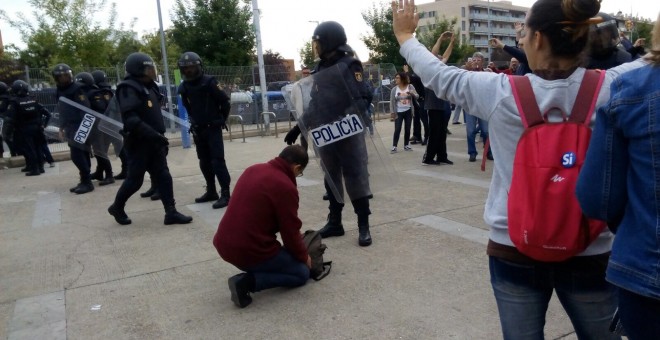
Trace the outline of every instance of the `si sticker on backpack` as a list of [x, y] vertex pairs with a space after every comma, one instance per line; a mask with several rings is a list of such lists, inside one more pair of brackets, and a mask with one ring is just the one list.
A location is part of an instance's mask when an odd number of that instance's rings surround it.
[[548, 122], [548, 112], [541, 114], [528, 78], [524, 76], [509, 76], [515, 100], [525, 129], [518, 143], [514, 160], [512, 180], [508, 198], [508, 229], [511, 240], [520, 252], [536, 260], [547, 262], [556, 262], [565, 260], [578, 254], [586, 249], [607, 226], [604, 222], [585, 218], [576, 197], [575, 190], [578, 174], [583, 164], [591, 135], [590, 122], [605, 73], [598, 70], [586, 70], [571, 113], [569, 117], [562, 111], [562, 122]]

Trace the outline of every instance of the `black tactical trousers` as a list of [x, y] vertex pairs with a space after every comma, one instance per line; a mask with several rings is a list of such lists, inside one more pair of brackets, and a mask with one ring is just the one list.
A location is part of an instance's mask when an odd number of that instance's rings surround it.
[[145, 143], [136, 142], [131, 145], [126, 145], [126, 149], [128, 164], [128, 172], [127, 177], [123, 182], [116, 195], [115, 200], [115, 205], [123, 207], [131, 196], [137, 192], [143, 184], [145, 172], [149, 171], [150, 175], [155, 177], [158, 187], [158, 191], [164, 207], [174, 206], [173, 187], [172, 178], [167, 165], [167, 161], [166, 157], [168, 152], [168, 146], [156, 146]]

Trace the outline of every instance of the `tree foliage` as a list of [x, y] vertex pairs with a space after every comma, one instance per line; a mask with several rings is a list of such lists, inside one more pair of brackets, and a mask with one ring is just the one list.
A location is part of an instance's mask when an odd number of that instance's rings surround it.
[[[453, 32], [456, 36], [452, 53], [449, 58], [448, 63], [452, 64], [457, 63], [461, 63], [467, 56], [471, 56], [476, 50], [474, 47], [466, 44], [461, 44], [458, 34], [460, 32], [457, 27], [458, 18], [447, 19], [444, 15], [441, 19], [435, 18], [435, 22], [431, 25], [431, 29], [427, 30], [417, 29], [416, 36], [418, 40], [430, 50], [443, 32], [449, 31]], [[441, 43], [439, 51], [439, 54], [442, 55], [448, 46], [449, 42], [448, 40]]]
[[248, 0], [177, 0], [172, 18], [173, 25], [172, 34], [174, 42], [178, 44], [183, 51], [193, 51], [199, 54], [205, 64], [210, 65], [243, 66], [252, 64], [255, 44], [255, 34], [251, 25], [252, 20], [251, 7]]
[[374, 64], [385, 63], [392, 63], [395, 65], [403, 65], [405, 62], [404, 58], [399, 54], [399, 45], [393, 32], [392, 21], [393, 19], [391, 7], [386, 3], [380, 3], [378, 6], [375, 2], [371, 8], [362, 13], [362, 17], [373, 32], [371, 35], [363, 36], [362, 39], [369, 51], [369, 61]]
[[[148, 33], [142, 36], [142, 40], [144, 44], [144, 52], [151, 56], [158, 65], [163, 65], [161, 45], [161, 38], [160, 31], [156, 31], [152, 33]], [[171, 29], [163, 31], [165, 34], [167, 58], [167, 64], [171, 66], [176, 66], [179, 58], [184, 51], [177, 44], [173, 42], [173, 33]]]
[[313, 68], [316, 59], [313, 51], [312, 44], [311, 40], [310, 40], [306, 42], [305, 43], [298, 51], [301, 58], [300, 62], [302, 67], [300, 68]]

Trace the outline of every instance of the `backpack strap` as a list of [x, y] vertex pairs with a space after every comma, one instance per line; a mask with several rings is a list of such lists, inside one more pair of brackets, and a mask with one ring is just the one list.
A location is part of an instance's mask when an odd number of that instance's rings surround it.
[[600, 90], [606, 73], [600, 70], [586, 70], [574, 104], [569, 119], [570, 122], [581, 123], [585, 123], [585, 125], [589, 126], [592, 114], [593, 114]]
[[331, 269], [332, 265], [332, 261], [326, 261], [328, 262], [323, 262], [324, 271], [318, 276], [316, 277], [312, 277], [315, 281], [319, 281], [326, 277], [326, 276], [330, 274]]
[[532, 87], [528, 77], [522, 76], [508, 75], [509, 80], [512, 88], [512, 92], [524, 127], [527, 128], [543, 123], [544, 120], [536, 101]]

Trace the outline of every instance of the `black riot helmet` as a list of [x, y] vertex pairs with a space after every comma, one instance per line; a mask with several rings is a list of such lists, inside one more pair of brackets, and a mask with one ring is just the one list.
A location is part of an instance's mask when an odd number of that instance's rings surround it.
[[330, 53], [336, 50], [344, 52], [352, 52], [352, 49], [347, 44], [347, 38], [344, 29], [341, 24], [334, 21], [326, 21], [319, 24], [314, 31], [312, 39], [316, 46], [318, 55], [322, 59]]
[[81, 72], [75, 75], [75, 81], [83, 84], [87, 87], [94, 87], [95, 83], [93, 77], [90, 73], [86, 72]]
[[30, 87], [29, 89], [29, 84], [22, 80], [15, 80], [11, 86], [12, 94], [18, 97], [24, 97], [28, 95], [29, 93]]
[[125, 62], [125, 71], [130, 75], [137, 78], [148, 77], [153, 81], [157, 81], [157, 68], [152, 58], [148, 55], [144, 53], [139, 52], [135, 52], [130, 54], [127, 58]]
[[96, 70], [92, 72], [91, 72], [94, 82], [98, 87], [107, 87], [111, 86], [107, 83], [107, 77], [106, 73], [100, 70]]
[[200, 78], [203, 74], [202, 65], [202, 61], [198, 54], [194, 52], [186, 52], [181, 55], [178, 61], [178, 66], [181, 73], [182, 79], [185, 81], [191, 81]]
[[57, 87], [60, 88], [66, 87], [74, 82], [72, 70], [67, 64], [57, 64], [54, 68], [51, 73], [55, 81]]
[[9, 88], [6, 83], [2, 82], [0, 82], [0, 95], [8, 94]]
[[620, 39], [617, 22], [615, 18], [608, 14], [602, 12], [597, 15], [603, 19], [601, 23], [591, 25], [590, 30], [589, 42], [590, 54], [593, 57], [599, 58], [606, 57], [617, 51], [617, 46], [620, 42]]

